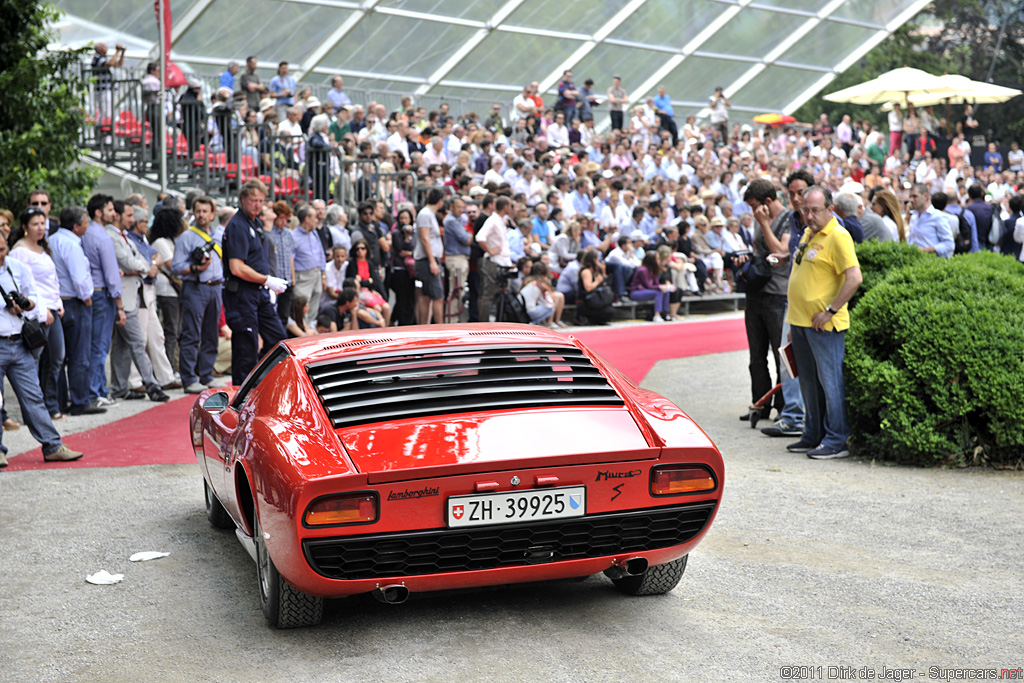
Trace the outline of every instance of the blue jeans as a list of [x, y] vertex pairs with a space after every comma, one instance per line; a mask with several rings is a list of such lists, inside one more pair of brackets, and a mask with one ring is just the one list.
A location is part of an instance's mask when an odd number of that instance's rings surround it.
[[[23, 419], [33, 437], [42, 444], [44, 454], [49, 454], [59, 449], [62, 444], [60, 436], [53, 424], [44, 402], [42, 391], [39, 385], [36, 362], [31, 353], [20, 341], [0, 340], [0, 376], [6, 376], [10, 382], [21, 407]], [[7, 449], [0, 444], [0, 450], [6, 453]]]
[[634, 268], [611, 262], [605, 262], [606, 270], [611, 281], [614, 294], [620, 299], [626, 295], [626, 287], [635, 272]]
[[551, 316], [554, 311], [555, 310], [551, 307], [542, 304], [535, 307], [534, 310], [529, 313], [531, 324], [539, 324], [544, 320]]
[[849, 433], [845, 403], [846, 399], [843, 375], [843, 363], [845, 348], [845, 332], [816, 331], [809, 327], [792, 326], [791, 331], [799, 382], [805, 405], [804, 434], [801, 440], [806, 444], [819, 445], [835, 449], [845, 449]]
[[61, 318], [53, 311], [54, 322], [46, 328], [48, 344], [33, 352], [39, 367], [39, 379], [44, 398], [44, 403], [51, 416], [61, 412], [58, 397], [58, 378], [63, 367], [65, 356], [65, 340]]
[[[779, 418], [794, 426], [802, 427], [804, 419], [804, 409], [803, 398], [799, 381], [791, 376], [780, 362], [779, 374], [784, 405]], [[781, 340], [784, 345], [790, 332], [790, 325], [784, 319], [781, 334]]]
[[66, 357], [68, 404], [70, 411], [75, 412], [83, 410], [90, 405], [92, 398], [90, 392], [90, 360], [92, 331], [93, 307], [87, 306], [79, 299], [64, 299], [65, 314], [61, 322], [64, 334]]
[[92, 304], [92, 326], [90, 351], [89, 388], [91, 399], [108, 395], [106, 380], [106, 362], [111, 346], [113, 330], [116, 314], [116, 308], [113, 299], [109, 297], [107, 291], [98, 289], [93, 291]]
[[185, 388], [198, 381], [204, 384], [212, 382], [214, 365], [217, 356], [219, 341], [219, 318], [221, 306], [221, 286], [202, 284], [187, 280], [182, 283], [179, 299], [182, 314], [181, 333], [179, 341], [179, 367], [182, 384]]
[[642, 302], [654, 300], [655, 313], [665, 313], [669, 312], [670, 293], [652, 289], [644, 289], [632, 291], [629, 296], [634, 301]]

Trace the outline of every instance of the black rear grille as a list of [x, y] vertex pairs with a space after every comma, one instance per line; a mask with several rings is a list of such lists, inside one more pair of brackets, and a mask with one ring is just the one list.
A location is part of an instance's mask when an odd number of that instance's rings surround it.
[[384, 578], [522, 566], [544, 562], [597, 557], [671, 547], [692, 540], [705, 527], [715, 507], [714, 501], [672, 507], [594, 515], [582, 518], [523, 524], [312, 540], [303, 541], [304, 552], [311, 567], [326, 578], [347, 580]]
[[600, 372], [577, 347], [531, 346], [509, 347], [458, 347], [451, 350], [429, 349], [414, 353], [400, 352], [309, 364], [307, 371], [325, 408], [335, 427], [422, 416], [498, 409], [579, 405], [623, 405], [622, 400]]

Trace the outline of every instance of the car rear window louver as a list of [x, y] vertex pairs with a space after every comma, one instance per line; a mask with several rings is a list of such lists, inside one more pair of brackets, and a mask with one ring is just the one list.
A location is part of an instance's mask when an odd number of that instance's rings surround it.
[[516, 408], [591, 405], [623, 405], [621, 398], [585, 354], [575, 347], [488, 347], [427, 350], [414, 353], [404, 352], [331, 360], [307, 365], [307, 371], [323, 405], [336, 428], [353, 425], [433, 415]]

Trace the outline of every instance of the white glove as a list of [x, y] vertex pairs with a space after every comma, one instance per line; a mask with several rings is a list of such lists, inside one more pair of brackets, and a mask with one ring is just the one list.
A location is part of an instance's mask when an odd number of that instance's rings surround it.
[[286, 281], [280, 278], [268, 275], [264, 285], [266, 287], [270, 290], [278, 294], [285, 292], [288, 286]]

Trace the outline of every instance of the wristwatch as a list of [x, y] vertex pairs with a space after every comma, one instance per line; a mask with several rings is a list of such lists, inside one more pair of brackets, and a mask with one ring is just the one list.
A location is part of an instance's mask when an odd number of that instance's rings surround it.
[[832, 305], [828, 305], [825, 310], [831, 315], [834, 316], [837, 314], [837, 311], [833, 310], [831, 306]]

